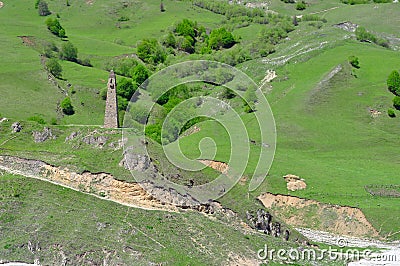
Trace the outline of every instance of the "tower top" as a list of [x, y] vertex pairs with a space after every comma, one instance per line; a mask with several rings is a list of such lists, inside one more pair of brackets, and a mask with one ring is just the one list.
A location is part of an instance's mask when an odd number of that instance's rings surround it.
[[116, 76], [113, 70], [111, 70], [110, 73], [109, 78], [111, 78], [115, 79]]

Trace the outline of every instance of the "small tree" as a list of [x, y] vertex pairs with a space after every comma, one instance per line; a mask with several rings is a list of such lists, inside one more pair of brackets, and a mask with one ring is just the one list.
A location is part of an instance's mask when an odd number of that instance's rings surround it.
[[39, 0], [38, 7], [38, 12], [40, 16], [47, 16], [51, 14], [51, 12], [49, 10], [47, 3], [45, 1], [41, 0], [40, 2]]
[[55, 35], [59, 37], [64, 38], [66, 35], [65, 31], [61, 25], [58, 19], [57, 18], [53, 19], [52, 18], [48, 18], [45, 22], [47, 26], [48, 29]]
[[393, 99], [393, 106], [398, 110], [400, 110], [400, 96], [395, 96]]
[[74, 62], [77, 62], [77, 57], [78, 51], [76, 47], [70, 42], [68, 41], [69, 42], [64, 42], [62, 45], [60, 53], [60, 57], [63, 59]]
[[393, 118], [396, 117], [395, 110], [394, 110], [391, 108], [389, 108], [387, 112], [389, 117]]
[[394, 70], [393, 70], [388, 77], [387, 82], [387, 86], [389, 91], [398, 96], [400, 96], [400, 75], [398, 71]]
[[74, 110], [70, 99], [71, 98], [67, 97], [61, 102], [61, 108], [64, 114], [68, 115], [72, 115], [74, 114]]
[[352, 67], [353, 66], [354, 68], [358, 68], [356, 69], [360, 68], [359, 63], [358, 57], [354, 56], [349, 56], [348, 60]]
[[61, 78], [62, 68], [57, 59], [53, 58], [50, 58], [46, 63], [46, 67], [49, 72], [57, 78]]
[[131, 80], [124, 78], [123, 78], [118, 82], [117, 89], [117, 94], [125, 99], [129, 101], [135, 92], [137, 88], [136, 87], [132, 82]]
[[131, 73], [132, 79], [139, 85], [146, 81], [149, 76], [149, 73], [147, 69], [144, 65], [140, 64], [138, 64], [138, 65], [132, 68]]
[[297, 2], [296, 6], [296, 10], [305, 10], [306, 8], [306, 3], [303, 1], [299, 2]]

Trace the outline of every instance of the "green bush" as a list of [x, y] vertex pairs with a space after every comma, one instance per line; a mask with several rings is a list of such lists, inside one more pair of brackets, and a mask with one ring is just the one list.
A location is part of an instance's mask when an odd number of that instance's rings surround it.
[[55, 35], [61, 38], [67, 37], [64, 29], [61, 25], [58, 19], [56, 18], [48, 18], [45, 22], [47, 26], [47, 27], [50, 31], [51, 32]]
[[389, 108], [387, 112], [389, 117], [393, 117], [392, 118], [396, 117], [395, 110], [394, 110], [391, 108]]
[[101, 89], [99, 93], [102, 100], [106, 100], [107, 98], [107, 93], [108, 89], [106, 88], [102, 88], [104, 89]]
[[378, 38], [373, 34], [369, 32], [363, 27], [360, 26], [356, 29], [355, 33], [356, 35], [356, 39], [362, 42], [371, 42], [383, 47], [388, 48], [389, 48], [389, 44], [387, 40], [380, 38]]
[[296, 10], [305, 10], [306, 8], [306, 3], [303, 1], [299, 2], [297, 2], [296, 6]]
[[74, 109], [72, 105], [71, 100], [69, 97], [67, 97], [61, 102], [61, 106], [60, 104], [62, 110], [64, 114], [69, 115], [73, 115], [75, 113], [74, 110]]
[[55, 118], [51, 118], [50, 123], [52, 125], [57, 125], [57, 119]]
[[165, 51], [161, 45], [160, 45], [156, 39], [145, 39], [141, 41], [140, 41], [137, 47], [137, 54], [140, 59], [147, 63], [151, 64], [156, 65], [165, 61], [167, 55]]
[[354, 56], [349, 56], [348, 60], [352, 67], [357, 68], [357, 69], [360, 68], [359, 63], [358, 57]]
[[341, 0], [342, 3], [351, 5], [360, 4], [366, 4], [370, 2], [370, 0]]
[[60, 53], [60, 56], [62, 59], [74, 62], [77, 62], [78, 58], [78, 50], [69, 40], [68, 42], [64, 42], [62, 45]]
[[27, 119], [28, 121], [32, 121], [36, 122], [40, 124], [46, 124], [45, 120], [41, 117], [37, 115], [33, 116], [32, 116]]
[[60, 78], [62, 74], [62, 68], [57, 59], [53, 58], [51, 58], [46, 61], [46, 67], [49, 72], [57, 78]]
[[147, 68], [142, 64], [138, 64], [138, 65], [132, 68], [130, 73], [132, 78], [135, 82], [135, 83], [139, 85], [146, 81], [150, 74]]
[[394, 70], [390, 73], [390, 74], [387, 79], [387, 86], [389, 91], [398, 96], [400, 96], [400, 75], [398, 71]]
[[398, 110], [400, 110], [400, 96], [395, 96], [393, 99], [393, 106]]
[[220, 28], [212, 31], [209, 37], [209, 47], [215, 50], [217, 50], [223, 48], [229, 48], [233, 46], [236, 43], [233, 35], [224, 28]]
[[[129, 101], [135, 92], [137, 88], [136, 82], [135, 85], [132, 80], [126, 78], [122, 78], [117, 84], [117, 95], [118, 95], [124, 98]], [[124, 109], [126, 109], [125, 107]]]

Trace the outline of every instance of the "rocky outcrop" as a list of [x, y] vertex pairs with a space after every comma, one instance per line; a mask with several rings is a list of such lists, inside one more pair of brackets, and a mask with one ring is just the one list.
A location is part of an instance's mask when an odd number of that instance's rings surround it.
[[32, 134], [33, 138], [35, 143], [41, 143], [47, 140], [52, 139], [56, 139], [56, 138], [55, 134], [54, 136], [51, 129], [45, 126], [42, 132], [38, 131], [33, 131]]
[[21, 131], [22, 129], [22, 127], [20, 123], [18, 122], [14, 122], [11, 127], [12, 131], [12, 132], [16, 133]]

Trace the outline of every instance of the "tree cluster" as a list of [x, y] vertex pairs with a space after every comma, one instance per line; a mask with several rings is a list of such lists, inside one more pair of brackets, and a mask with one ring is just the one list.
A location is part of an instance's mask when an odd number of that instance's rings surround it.
[[[397, 70], [393, 70], [390, 74], [387, 79], [387, 87], [389, 91], [395, 95], [392, 101], [393, 103], [393, 107], [398, 110], [400, 110], [400, 75], [398, 71]], [[394, 110], [390, 111], [389, 112], [390, 108], [388, 111], [388, 115], [392, 117], [396, 117], [395, 116]]]
[[48, 18], [45, 22], [47, 26], [47, 27], [50, 31], [51, 32], [55, 35], [61, 38], [62, 38], [66, 37], [66, 33], [64, 28], [61, 25], [58, 19], [56, 18]]
[[377, 37], [373, 34], [369, 32], [363, 27], [359, 26], [356, 30], [355, 32], [357, 40], [361, 41], [362, 42], [367, 42], [374, 43], [380, 46], [387, 48], [389, 48], [389, 44], [388, 44], [387, 40], [380, 38]]

